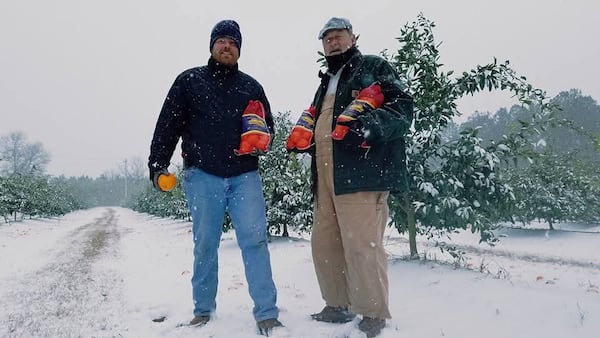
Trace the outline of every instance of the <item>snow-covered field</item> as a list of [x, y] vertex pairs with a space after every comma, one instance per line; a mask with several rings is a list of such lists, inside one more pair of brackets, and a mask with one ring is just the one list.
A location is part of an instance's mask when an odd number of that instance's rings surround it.
[[[200, 328], [177, 327], [192, 318], [191, 285], [192, 242], [189, 223], [152, 217], [121, 208], [96, 208], [77, 212], [52, 220], [34, 220], [0, 225], [0, 337], [257, 337], [239, 251], [233, 233], [224, 234], [220, 250], [220, 284], [215, 317], [207, 326]], [[389, 229], [385, 242], [390, 258], [389, 270], [391, 311], [393, 316], [380, 337], [451, 337], [462, 338], [499, 337], [556, 337], [600, 337], [600, 226], [562, 225], [559, 231], [507, 229], [502, 231], [500, 243], [495, 247], [477, 244], [477, 236], [466, 232], [455, 235], [452, 242], [465, 252], [466, 260], [459, 268], [436, 261], [448, 258], [424, 239], [419, 240], [419, 251], [429, 257], [428, 261], [407, 261], [396, 259], [409, 253], [406, 238]], [[365, 337], [355, 328], [356, 322], [340, 325], [315, 322], [308, 315], [323, 308], [313, 268], [308, 237], [297, 236], [290, 238], [274, 237], [270, 245], [273, 270], [284, 329], [273, 335], [279, 337]]]

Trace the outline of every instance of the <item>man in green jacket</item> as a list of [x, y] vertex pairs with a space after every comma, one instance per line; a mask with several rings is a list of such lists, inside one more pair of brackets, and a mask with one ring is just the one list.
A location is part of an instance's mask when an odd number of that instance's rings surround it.
[[[356, 46], [356, 39], [349, 19], [333, 17], [325, 25], [319, 34], [328, 68], [326, 73], [320, 73], [321, 82], [313, 101], [316, 111], [313, 141], [314, 145], [310, 150], [312, 157], [313, 187], [315, 192], [314, 219], [311, 242], [315, 269], [325, 306], [321, 312], [311, 315], [315, 320], [338, 323], [350, 322], [357, 314], [363, 316], [358, 326], [368, 337], [376, 337], [386, 325], [386, 319], [391, 318], [388, 299], [387, 256], [382, 245], [384, 230], [387, 224], [389, 213], [387, 200], [390, 193], [406, 191], [408, 183], [405, 149], [405, 138], [413, 120], [413, 100], [404, 91], [397, 74], [387, 61], [378, 56], [362, 55]], [[378, 107], [368, 107], [344, 123], [350, 130], [342, 140], [332, 139], [332, 132], [339, 117], [349, 105], [353, 104], [361, 90], [375, 83], [380, 86], [384, 103]]]

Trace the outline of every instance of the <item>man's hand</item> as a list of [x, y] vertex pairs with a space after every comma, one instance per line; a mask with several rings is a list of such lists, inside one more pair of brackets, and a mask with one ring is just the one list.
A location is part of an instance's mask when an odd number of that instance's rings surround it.
[[154, 187], [158, 190], [162, 192], [167, 192], [172, 190], [175, 186], [177, 181], [175, 176], [164, 169], [159, 169], [161, 170], [154, 171], [153, 176], [152, 182]]

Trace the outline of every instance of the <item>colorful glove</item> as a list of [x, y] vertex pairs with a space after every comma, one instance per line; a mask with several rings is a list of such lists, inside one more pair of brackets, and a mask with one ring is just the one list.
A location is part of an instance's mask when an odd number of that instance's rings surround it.
[[294, 126], [290, 134], [286, 143], [286, 149], [291, 152], [292, 151], [304, 151], [310, 148], [314, 132], [316, 107], [312, 105], [309, 108], [303, 111], [300, 117]]
[[269, 143], [270, 145], [271, 136], [265, 120], [265, 112], [263, 104], [257, 100], [250, 100], [242, 115], [242, 132], [239, 149], [235, 149], [234, 154], [239, 155], [254, 154], [252, 155], [264, 154], [268, 151]]
[[332, 138], [335, 140], [343, 140], [349, 130], [349, 125], [354, 121], [356, 121], [358, 116], [374, 109], [378, 108], [383, 104], [384, 98], [379, 84], [375, 83], [361, 90], [357, 98], [352, 101], [338, 117], [336, 121], [336, 125], [332, 133]]

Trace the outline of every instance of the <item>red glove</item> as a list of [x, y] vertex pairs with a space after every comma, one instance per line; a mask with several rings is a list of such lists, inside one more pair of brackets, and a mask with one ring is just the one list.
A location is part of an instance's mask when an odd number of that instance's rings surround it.
[[297, 150], [302, 151], [309, 149], [311, 144], [311, 141], [313, 137], [315, 122], [315, 117], [316, 107], [312, 105], [309, 108], [303, 111], [300, 117], [294, 126], [290, 134], [286, 143], [286, 150], [291, 151]]
[[242, 132], [239, 149], [235, 149], [234, 152], [236, 155], [255, 154], [263, 154], [267, 152], [271, 137], [265, 119], [265, 112], [264, 107], [260, 101], [256, 100], [250, 100], [242, 115]]
[[349, 125], [352, 121], [356, 121], [359, 115], [380, 107], [383, 104], [384, 98], [379, 84], [374, 83], [368, 87], [362, 89], [356, 99], [353, 100], [338, 117], [336, 121], [336, 125], [332, 133], [332, 138], [335, 140], [342, 140], [346, 135], [349, 129]]

